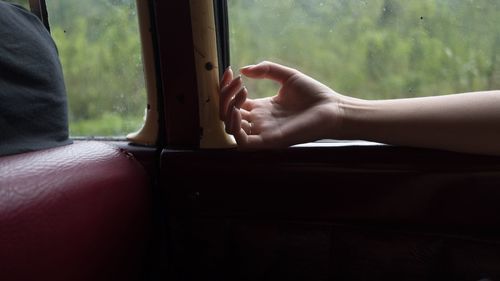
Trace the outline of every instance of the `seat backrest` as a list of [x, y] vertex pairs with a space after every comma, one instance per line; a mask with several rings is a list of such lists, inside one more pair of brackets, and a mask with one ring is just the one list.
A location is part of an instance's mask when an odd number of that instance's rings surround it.
[[148, 177], [142, 166], [129, 154], [108, 144], [97, 142], [80, 142], [71, 145], [45, 150], [0, 158], [0, 280], [139, 280], [149, 235], [150, 219], [150, 193]]

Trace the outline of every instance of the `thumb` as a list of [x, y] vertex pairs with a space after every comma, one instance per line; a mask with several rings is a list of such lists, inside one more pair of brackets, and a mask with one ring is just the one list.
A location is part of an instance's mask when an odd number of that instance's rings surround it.
[[276, 81], [283, 84], [291, 77], [301, 72], [294, 69], [278, 64], [271, 62], [265, 61], [256, 65], [252, 65], [244, 67], [240, 69], [240, 73], [250, 78], [259, 79], [268, 79]]

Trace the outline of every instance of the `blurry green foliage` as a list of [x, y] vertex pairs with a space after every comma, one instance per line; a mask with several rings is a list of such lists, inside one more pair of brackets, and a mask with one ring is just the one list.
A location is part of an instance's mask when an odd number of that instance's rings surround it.
[[146, 104], [146, 97], [141, 56], [141, 49], [137, 18], [134, 0], [113, 1], [109, 0], [47, 0], [52, 35], [57, 44], [64, 72], [69, 104], [70, 134], [74, 136], [122, 136], [139, 128], [142, 123], [142, 118]]
[[[127, 133], [137, 130], [141, 126], [146, 105], [146, 97], [141, 56], [141, 48], [135, 4], [135, 0], [46, 0], [47, 4], [52, 35], [57, 45], [63, 69], [68, 96], [70, 128], [70, 135], [75, 136], [123, 136]], [[28, 0], [8, 0], [8, 2], [20, 4], [28, 8]]]
[[[230, 16], [230, 44], [233, 69], [265, 60], [271, 60], [294, 67], [319, 80], [343, 94], [370, 99], [398, 98], [433, 95], [500, 88], [500, 0], [341, 0], [228, 0]], [[269, 82], [245, 81], [253, 97], [261, 97], [275, 94], [276, 86]]]
[[[344, 94], [369, 99], [411, 97], [500, 88], [500, 1], [495, 0], [257, 0], [229, 0], [230, 44], [233, 69], [265, 60], [276, 61], [299, 69]], [[47, 0], [52, 33], [58, 46], [64, 71], [69, 100], [70, 130], [72, 135], [117, 136], [139, 129], [146, 102], [137, 20], [134, 0]], [[276, 85], [270, 82], [246, 81], [253, 97], [275, 95]], [[9, 0], [24, 4], [28, 1]]]
[[29, 8], [28, 1], [29, 0], [4, 0], [4, 2], [6, 2], [20, 5], [26, 8]]

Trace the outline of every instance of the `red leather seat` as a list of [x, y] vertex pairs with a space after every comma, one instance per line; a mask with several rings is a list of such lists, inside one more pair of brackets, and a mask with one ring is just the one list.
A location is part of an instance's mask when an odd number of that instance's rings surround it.
[[129, 154], [108, 144], [96, 142], [82, 142], [53, 149], [0, 158], [0, 280], [137, 280], [140, 276], [144, 261], [150, 226], [150, 195], [149, 180], [142, 166]]

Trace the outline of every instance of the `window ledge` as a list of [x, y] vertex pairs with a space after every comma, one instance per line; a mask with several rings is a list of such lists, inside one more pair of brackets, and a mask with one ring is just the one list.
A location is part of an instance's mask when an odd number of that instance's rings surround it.
[[322, 140], [314, 142], [307, 143], [295, 145], [291, 147], [301, 147], [305, 148], [318, 147], [340, 147], [361, 146], [388, 146], [385, 144], [374, 142], [359, 140], [338, 140], [329, 139], [325, 140]]

